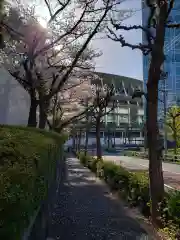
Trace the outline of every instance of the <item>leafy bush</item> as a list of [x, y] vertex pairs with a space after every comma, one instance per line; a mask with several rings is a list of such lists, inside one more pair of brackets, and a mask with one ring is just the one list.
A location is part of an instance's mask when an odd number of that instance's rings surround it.
[[145, 216], [150, 214], [150, 208], [149, 204], [150, 200], [149, 193], [149, 187], [148, 176], [146, 172], [137, 172], [135, 173], [131, 173], [131, 176], [129, 182], [129, 195], [128, 193], [129, 200], [133, 206], [140, 206], [141, 210]]
[[101, 178], [104, 178], [104, 163], [102, 159], [101, 159], [97, 162], [96, 167], [97, 170], [96, 171], [97, 176]]
[[0, 239], [20, 239], [23, 230], [29, 223], [30, 219], [42, 200], [43, 200], [47, 193], [47, 180], [53, 179], [55, 171], [56, 161], [59, 154], [59, 145], [62, 145], [66, 138], [55, 133], [29, 128], [4, 126], [0, 126]]
[[76, 154], [77, 156], [80, 160], [82, 164], [90, 169], [94, 172], [98, 171], [97, 170], [97, 164], [99, 160], [98, 160], [95, 158], [88, 156], [90, 155], [85, 155], [84, 152], [81, 152]]
[[172, 193], [169, 198], [167, 202], [168, 212], [171, 219], [173, 219], [174, 218], [176, 222], [180, 225], [180, 191], [175, 191], [177, 192], [172, 192]]
[[79, 158], [81, 162], [84, 166], [89, 167], [90, 163], [93, 159], [88, 155], [85, 155], [84, 152], [81, 152], [76, 154], [78, 158]]
[[117, 189], [125, 189], [123, 190], [128, 191], [130, 173], [123, 168], [114, 164], [115, 163], [108, 162], [104, 162], [104, 178], [107, 183], [109, 183], [112, 188], [116, 190]]

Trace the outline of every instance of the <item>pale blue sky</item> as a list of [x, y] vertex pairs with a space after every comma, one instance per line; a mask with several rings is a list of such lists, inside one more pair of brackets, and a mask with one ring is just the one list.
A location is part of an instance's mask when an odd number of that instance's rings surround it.
[[[109, 39], [95, 40], [93, 43], [94, 47], [101, 50], [104, 54], [96, 60], [96, 70], [100, 72], [104, 72], [109, 73], [126, 76], [143, 80], [142, 67], [142, 55], [140, 51], [135, 50], [125, 47], [122, 48], [120, 44]], [[142, 17], [141, 8], [141, 0], [124, 0], [123, 4], [119, 5], [123, 9], [132, 10], [132, 9], [136, 10], [131, 18], [125, 21], [125, 24], [130, 25], [141, 24], [141, 15]], [[142, 38], [141, 32], [134, 31], [132, 32], [122, 32], [128, 42], [135, 43], [140, 43]], [[35, 0], [40, 3], [38, 7], [38, 14], [44, 16], [48, 14], [47, 8], [42, 11], [42, 0]]]
[[[96, 67], [97, 71], [116, 74], [135, 78], [142, 80], [143, 79], [142, 66], [142, 55], [140, 51], [129, 49], [131, 48], [124, 47], [122, 48], [120, 44], [109, 39], [103, 40], [105, 39], [101, 40], [96, 40], [95, 45], [95, 46], [103, 51], [103, 55], [96, 61]], [[141, 6], [141, 0], [126, 0], [123, 5], [123, 8], [127, 6], [127, 9], [132, 9], [136, 8], [137, 10], [132, 17], [125, 21], [128, 25], [141, 24], [142, 19]], [[142, 39], [141, 32], [134, 31], [132, 32], [124, 32], [125, 34], [124, 35], [126, 40], [132, 43], [138, 43], [142, 41]]]

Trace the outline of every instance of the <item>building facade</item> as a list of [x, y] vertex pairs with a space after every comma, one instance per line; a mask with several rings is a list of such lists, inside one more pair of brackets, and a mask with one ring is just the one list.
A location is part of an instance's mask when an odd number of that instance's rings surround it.
[[[164, 108], [164, 103], [162, 102], [166, 101], [166, 107], [168, 107], [173, 104], [175, 104], [179, 101], [180, 91], [180, 29], [166, 29], [165, 42], [164, 51], [166, 59], [163, 66], [162, 67], [164, 72], [168, 74], [165, 80], [161, 79], [159, 86], [159, 112], [163, 114]], [[175, 23], [179, 23], [180, 21], [180, 3], [179, 1], [175, 1], [175, 5], [169, 17], [169, 21]], [[149, 60], [149, 56], [143, 56], [143, 70], [144, 88], [146, 91], [146, 83], [148, 78]], [[142, 1], [142, 22], [143, 26], [147, 26], [147, 18], [149, 14], [149, 10], [145, 3], [145, 1]], [[142, 35], [142, 42], [145, 43], [146, 41], [146, 37], [144, 33]], [[161, 116], [161, 114], [158, 115]]]
[[17, 125], [24, 125], [26, 126], [28, 122], [28, 118], [30, 105], [30, 99], [28, 94], [17, 81], [15, 81], [13, 77], [9, 74], [7, 70], [1, 67], [0, 70], [0, 124]]
[[[113, 109], [109, 114], [104, 116], [103, 121], [101, 125], [101, 138], [106, 142], [107, 139], [111, 138], [112, 142], [116, 144], [129, 143], [137, 143], [138, 145], [138, 140], [143, 142], [144, 110], [143, 103], [142, 99], [132, 99], [133, 92], [138, 89], [141, 90], [143, 89], [143, 82], [139, 80], [130, 78], [111, 74], [101, 73], [97, 73], [98, 79], [91, 81], [91, 85], [98, 85], [102, 87], [102, 88], [106, 85], [113, 86], [115, 90], [115, 94], [108, 106], [106, 109], [107, 113], [112, 107], [112, 103], [115, 99], [117, 105]], [[95, 137], [96, 132], [95, 127], [92, 123], [90, 131], [92, 138]], [[87, 122], [87, 118], [82, 121]]]

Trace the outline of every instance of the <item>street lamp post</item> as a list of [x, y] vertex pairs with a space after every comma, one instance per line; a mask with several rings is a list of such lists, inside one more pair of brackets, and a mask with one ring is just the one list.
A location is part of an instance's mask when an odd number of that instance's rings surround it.
[[161, 79], [163, 82], [163, 90], [161, 90], [163, 93], [163, 106], [164, 122], [163, 128], [164, 134], [164, 161], [166, 160], [167, 148], [167, 134], [166, 123], [167, 107], [167, 95], [166, 84], [166, 80], [168, 76], [168, 72], [165, 72], [164, 69], [164, 62], [161, 66]]
[[[167, 97], [166, 84], [164, 79], [164, 89], [162, 90], [163, 94], [163, 99], [164, 97], [163, 101], [164, 107], [163, 105], [164, 111], [164, 148], [165, 152], [164, 156], [164, 160], [166, 159], [167, 149], [167, 132], [165, 124], [166, 123], [167, 107]], [[132, 97], [132, 99], [135, 98], [141, 98], [143, 95], [146, 99], [147, 102], [147, 94], [142, 91], [135, 91]], [[147, 121], [147, 105], [146, 108], [146, 113], [145, 115], [146, 119], [146, 123]], [[145, 131], [145, 140], [147, 140], [147, 131]]]
[[167, 109], [167, 98], [166, 83], [164, 79], [164, 92], [163, 94], [164, 98], [164, 102], [163, 100], [164, 104], [164, 151], [165, 149], [164, 156], [164, 161], [166, 160], [167, 150], [167, 134], [166, 123]]
[[[133, 93], [132, 98], [132, 99], [137, 98], [142, 98], [142, 96], [144, 96], [147, 102], [147, 94], [145, 92], [138, 90], [137, 90]], [[144, 131], [144, 146], [146, 150], [147, 140], [147, 107], [146, 105], [145, 112], [145, 119], [146, 125]]]

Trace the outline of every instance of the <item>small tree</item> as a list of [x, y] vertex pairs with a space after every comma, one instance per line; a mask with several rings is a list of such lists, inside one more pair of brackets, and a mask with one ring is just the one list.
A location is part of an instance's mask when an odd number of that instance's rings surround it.
[[[94, 85], [94, 93], [93, 93], [95, 97], [94, 103], [95, 107], [92, 112], [92, 119], [94, 126], [95, 124], [96, 132], [96, 154], [98, 159], [101, 159], [102, 157], [101, 138], [101, 133], [100, 135], [101, 127], [101, 126], [103, 122], [103, 118], [106, 114], [107, 115], [114, 109], [115, 105], [115, 100], [113, 99], [114, 93], [114, 88], [113, 84], [112, 86], [105, 85], [104, 87], [102, 84], [98, 83]], [[110, 106], [111, 103], [111, 106], [109, 110], [107, 112], [107, 107]]]
[[92, 124], [91, 123], [92, 115], [91, 117], [93, 109], [94, 108], [89, 108], [90, 104], [91, 104], [93, 99], [91, 95], [91, 97], [88, 97], [83, 100], [82, 103], [87, 110], [85, 114], [84, 120], [86, 121], [83, 124], [84, 129], [85, 131], [85, 135], [84, 150], [84, 154], [87, 155], [88, 150], [89, 136], [89, 132]]
[[[73, 86], [63, 89], [64, 90], [54, 96], [51, 101], [49, 114], [48, 120], [48, 124], [50, 128], [55, 130], [58, 131], [64, 127], [66, 127], [76, 120], [76, 119], [80, 119], [79, 120], [83, 118], [85, 113], [87, 110], [81, 103], [83, 98], [86, 99], [86, 94], [83, 95], [82, 91], [83, 92], [81, 84]], [[86, 86], [87, 91], [88, 90], [88, 86]], [[81, 90], [77, 89], [81, 88]]]
[[167, 119], [166, 123], [165, 123], [170, 130], [171, 132], [172, 137], [175, 143], [174, 152], [175, 156], [177, 153], [178, 142], [180, 135], [180, 107], [176, 106], [171, 106], [173, 107], [170, 107], [167, 113]]

